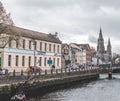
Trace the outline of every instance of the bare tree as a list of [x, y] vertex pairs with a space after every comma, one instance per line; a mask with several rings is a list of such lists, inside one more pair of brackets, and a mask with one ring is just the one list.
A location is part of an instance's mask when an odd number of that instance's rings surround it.
[[0, 3], [0, 48], [4, 48], [6, 45], [8, 43], [13, 40], [14, 40], [18, 43], [19, 43], [20, 35], [20, 34], [16, 32], [11, 28], [14, 24], [11, 18], [10, 17], [10, 13], [7, 14], [1, 2]]
[[2, 23], [10, 25], [14, 25], [13, 21], [10, 16], [10, 13], [7, 14], [1, 2], [0, 3], [0, 23]]
[[7, 25], [0, 23], [0, 48], [4, 48], [10, 41], [15, 40], [16, 42], [16, 43], [20, 44], [19, 40], [20, 40], [21, 35], [17, 32], [16, 32], [11, 28], [14, 26]]

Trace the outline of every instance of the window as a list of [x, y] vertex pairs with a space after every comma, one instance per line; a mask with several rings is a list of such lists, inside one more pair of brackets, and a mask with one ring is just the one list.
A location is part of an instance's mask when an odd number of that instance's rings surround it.
[[38, 42], [34, 41], [34, 48], [36, 51], [37, 47], [37, 43]]
[[25, 56], [22, 56], [22, 66], [26, 65], [25, 64]]
[[55, 54], [55, 44], [53, 47], [53, 51]]
[[44, 66], [46, 66], [46, 56], [44, 59]]
[[55, 58], [53, 58], [53, 63], [55, 66]]
[[11, 66], [11, 55], [8, 55], [8, 66]]
[[16, 42], [16, 47], [17, 49], [19, 44], [17, 40]]
[[23, 39], [23, 49], [25, 49], [25, 39]]
[[18, 55], [16, 55], [16, 66], [18, 66]]
[[42, 50], [42, 42], [40, 42], [40, 50]]
[[37, 57], [35, 57], [35, 65], [34, 63], [35, 67], [37, 62]]
[[64, 49], [64, 54], [68, 54], [68, 49]]
[[11, 48], [12, 44], [11, 46], [12, 42], [13, 41], [9, 40], [8, 47], [9, 47]]
[[[51, 58], [48, 59], [51, 60]], [[50, 64], [49, 65], [50, 67]]]
[[31, 49], [31, 41], [29, 41], [29, 49]]
[[45, 51], [47, 51], [47, 43], [45, 43]]
[[51, 52], [51, 44], [49, 44], [49, 52]]
[[31, 66], [31, 56], [29, 56], [28, 62], [28, 66]]
[[41, 66], [42, 57], [40, 57], [39, 60], [39, 66]]
[[59, 58], [57, 58], [57, 66], [59, 66]]
[[59, 44], [57, 47], [57, 53], [59, 53]]

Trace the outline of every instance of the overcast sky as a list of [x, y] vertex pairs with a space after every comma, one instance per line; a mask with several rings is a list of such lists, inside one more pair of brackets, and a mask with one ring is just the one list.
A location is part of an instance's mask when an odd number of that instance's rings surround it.
[[33, 30], [47, 33], [51, 33], [58, 32], [60, 40], [64, 43], [68, 43], [72, 42], [80, 44], [83, 43], [88, 43], [96, 48], [97, 44], [97, 40], [99, 35], [100, 26], [102, 29], [105, 46], [106, 47], [108, 40], [109, 36], [110, 37], [112, 46], [112, 51], [115, 52], [120, 53], [120, 33], [120, 5], [119, 7], [120, 1], [118, 0], [1, 0], [8, 14], [10, 12], [13, 20], [16, 26], [17, 26]]

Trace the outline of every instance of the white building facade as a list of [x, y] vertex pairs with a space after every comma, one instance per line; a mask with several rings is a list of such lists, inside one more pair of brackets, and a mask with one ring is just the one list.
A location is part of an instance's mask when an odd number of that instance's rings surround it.
[[16, 71], [25, 70], [26, 67], [33, 66], [37, 66], [44, 70], [47, 69], [51, 69], [51, 65], [55, 65], [56, 70], [57, 69], [61, 68], [61, 47], [62, 43], [59, 39], [58, 37], [58, 33], [57, 32], [53, 35], [51, 34], [47, 34], [39, 32], [29, 30], [13, 26], [10, 26], [11, 29], [15, 31], [13, 32], [19, 33], [21, 37], [20, 38], [20, 44], [13, 40], [6, 45], [5, 47], [0, 49], [1, 53], [0, 51], [1, 61], [2, 59], [1, 66], [3, 68], [5, 68], [9, 70], [13, 70], [15, 69]]
[[74, 43], [70, 43], [69, 46], [71, 50], [71, 55], [70, 56], [72, 65], [73, 64], [79, 65], [84, 63], [85, 59], [84, 51]]

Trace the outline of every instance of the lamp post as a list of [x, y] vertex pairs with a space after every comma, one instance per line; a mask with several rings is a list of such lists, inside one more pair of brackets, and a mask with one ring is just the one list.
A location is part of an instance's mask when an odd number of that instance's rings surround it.
[[99, 57], [97, 55], [97, 66], [99, 66]]
[[34, 39], [32, 40], [34, 47], [34, 68], [36, 65], [35, 55], [36, 45], [36, 41]]

